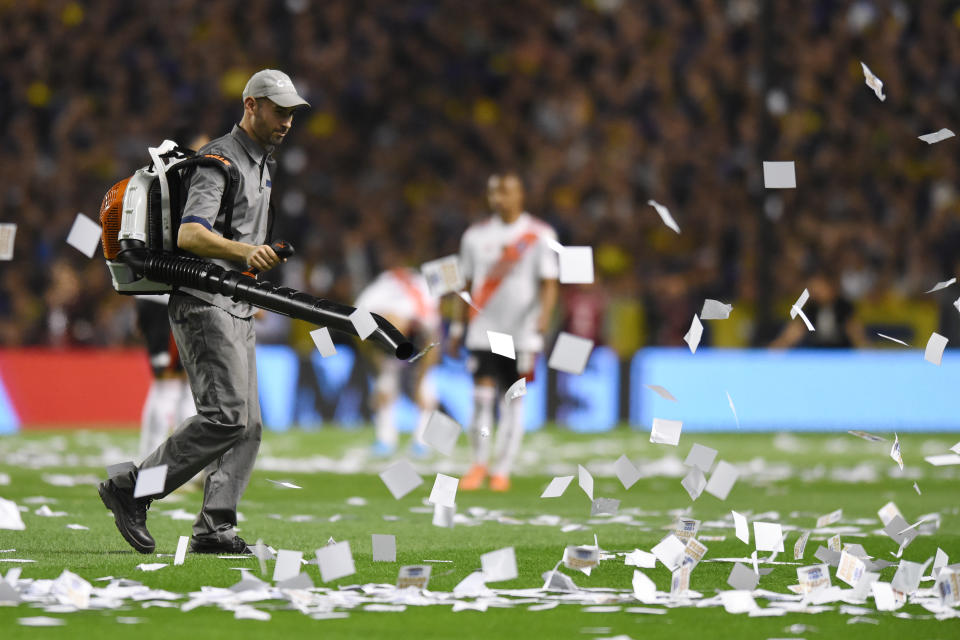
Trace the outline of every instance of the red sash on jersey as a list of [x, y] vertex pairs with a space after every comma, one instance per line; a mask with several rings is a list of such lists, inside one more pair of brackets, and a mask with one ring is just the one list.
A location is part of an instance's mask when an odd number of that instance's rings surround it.
[[429, 319], [430, 309], [422, 292], [414, 283], [407, 270], [403, 268], [395, 268], [390, 271], [413, 301], [416, 308], [417, 315], [420, 320], [425, 322]]
[[470, 309], [470, 319], [477, 315], [478, 309], [482, 310], [486, 304], [495, 293], [506, 277], [528, 249], [537, 243], [539, 239], [538, 233], [530, 231], [525, 233], [512, 244], [505, 246], [501, 255], [490, 271], [478, 293], [473, 298], [474, 308]]

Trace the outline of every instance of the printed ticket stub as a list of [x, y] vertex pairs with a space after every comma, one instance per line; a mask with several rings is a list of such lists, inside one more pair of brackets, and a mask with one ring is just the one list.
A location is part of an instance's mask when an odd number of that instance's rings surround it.
[[695, 538], [690, 538], [684, 550], [684, 557], [682, 563], [683, 566], [688, 566], [691, 570], [700, 562], [707, 552], [708, 548]]
[[896, 516], [903, 516], [894, 502], [888, 502], [878, 511], [878, 515], [885, 526], [889, 524]]
[[952, 606], [960, 603], [960, 572], [944, 567], [937, 576], [936, 592], [940, 595], [941, 603], [947, 606]]
[[16, 224], [10, 223], [2, 223], [0, 226], [0, 260], [8, 261], [13, 259], [15, 237], [17, 228]]
[[597, 547], [583, 546], [568, 546], [565, 550], [563, 558], [564, 567], [581, 570], [595, 567], [599, 562], [599, 550]]
[[686, 518], [679, 518], [677, 524], [674, 535], [682, 541], [686, 542], [695, 536], [700, 526], [700, 521], [698, 520]]
[[837, 510], [825, 515], [821, 516], [817, 519], [816, 526], [817, 528], [821, 528], [837, 522], [841, 519], [843, 513], [842, 509], [837, 509]]
[[671, 596], [679, 596], [684, 594], [689, 590], [690, 572], [692, 567], [689, 565], [683, 565], [677, 570], [673, 572], [671, 583]]
[[811, 531], [804, 531], [795, 544], [794, 551], [794, 559], [802, 559], [804, 554], [806, 544], [811, 534]]
[[827, 544], [828, 548], [832, 551], [839, 552], [842, 550], [842, 544], [840, 535], [837, 534], [828, 539]]
[[820, 564], [797, 568], [798, 581], [802, 592], [807, 593], [817, 590], [831, 587], [831, 583], [828, 566], [825, 564]]
[[427, 565], [412, 565], [401, 567], [398, 574], [397, 587], [401, 589], [409, 587], [415, 587], [425, 589], [428, 584], [431, 572], [431, 566]]
[[458, 256], [453, 255], [427, 262], [422, 265], [421, 271], [427, 282], [429, 291], [432, 296], [438, 297], [448, 293], [459, 291], [466, 285], [465, 281], [460, 270]]
[[861, 559], [843, 550], [837, 571], [837, 578], [843, 581], [852, 587], [855, 587], [866, 570], [866, 566], [862, 559]]

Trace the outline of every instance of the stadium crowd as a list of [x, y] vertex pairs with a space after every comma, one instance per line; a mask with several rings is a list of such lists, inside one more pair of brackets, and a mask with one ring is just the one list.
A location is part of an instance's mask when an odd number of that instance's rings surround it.
[[[102, 259], [88, 260], [63, 242], [78, 210], [94, 218], [106, 189], [147, 162], [146, 147], [171, 136], [183, 143], [198, 135], [220, 136], [239, 118], [242, 84], [259, 67], [282, 68], [314, 106], [297, 117], [274, 180], [281, 236], [293, 240], [300, 252], [280, 273], [287, 284], [347, 302], [379, 271], [386, 246], [400, 249], [412, 264], [455, 252], [467, 224], [486, 214], [485, 180], [492, 171], [513, 167], [526, 178], [529, 211], [555, 225], [564, 244], [594, 246], [599, 283], [591, 287], [567, 287], [560, 323], [627, 353], [644, 344], [679, 345], [705, 296], [733, 303], [738, 324], [705, 336], [713, 344], [761, 344], [773, 337], [755, 326], [759, 283], [767, 282], [774, 317], [781, 321], [815, 269], [826, 267], [844, 296], [878, 326], [895, 325], [918, 341], [934, 330], [960, 339], [950, 291], [924, 296], [932, 284], [956, 275], [960, 246], [955, 139], [928, 146], [916, 136], [953, 126], [960, 98], [960, 10], [951, 2], [735, 0], [518, 0], [507, 2], [332, 0], [171, 0], [167, 2], [0, 0], [0, 221], [18, 224], [14, 261], [0, 263], [0, 345], [114, 345], [138, 340], [131, 301], [113, 293]], [[763, 187], [763, 160], [795, 160], [798, 189], [769, 191]], [[679, 236], [662, 224], [648, 199], [667, 205], [683, 230]], [[861, 60], [884, 82], [882, 103], [864, 83]], [[291, 341], [289, 326], [267, 321], [261, 339]], [[927, 317], [923, 336], [914, 320]]]

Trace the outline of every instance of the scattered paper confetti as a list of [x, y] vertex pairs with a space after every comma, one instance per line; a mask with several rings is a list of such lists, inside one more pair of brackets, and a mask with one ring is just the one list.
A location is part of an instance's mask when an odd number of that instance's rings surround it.
[[683, 339], [688, 345], [691, 352], [695, 354], [701, 340], [703, 331], [703, 327], [698, 316], [694, 315], [691, 325], [688, 331], [684, 336]]
[[312, 331], [311, 330], [310, 335], [318, 351], [324, 358], [332, 356], [336, 354], [336, 349], [328, 328], [323, 327]]
[[928, 144], [933, 144], [950, 138], [955, 136], [954, 132], [946, 128], [942, 128], [935, 132], [919, 136], [917, 137]]
[[666, 226], [678, 234], [680, 234], [681, 230], [669, 211], [665, 206], [651, 199], [652, 200], [648, 200], [648, 204], [656, 210], [662, 221]]
[[102, 230], [100, 226], [82, 213], [78, 213], [70, 230], [67, 237], [66, 242], [88, 257], [92, 258], [100, 242]]
[[862, 68], [865, 78], [866, 85], [873, 90], [875, 94], [880, 101], [885, 101], [886, 97], [883, 93], [883, 82], [868, 68], [866, 64], [861, 61]]
[[796, 189], [795, 163], [791, 161], [779, 162], [781, 161], [763, 161], [764, 186], [768, 189]]

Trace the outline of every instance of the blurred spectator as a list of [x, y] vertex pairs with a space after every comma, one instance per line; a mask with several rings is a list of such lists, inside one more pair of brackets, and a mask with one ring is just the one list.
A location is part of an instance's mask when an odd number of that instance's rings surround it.
[[[129, 301], [112, 293], [102, 260], [82, 264], [64, 239], [77, 211], [93, 215], [108, 187], [147, 161], [146, 147], [172, 136], [185, 143], [195, 131], [224, 131], [236, 113], [244, 80], [259, 67], [288, 69], [314, 105], [279, 156], [277, 234], [311, 247], [296, 274], [290, 264], [284, 276], [317, 293], [350, 300], [380, 268], [376, 250], [397, 240], [415, 249], [419, 261], [453, 253], [468, 222], [486, 213], [482, 187], [495, 166], [522, 166], [529, 187], [528, 206], [558, 229], [563, 243], [600, 247], [615, 264], [605, 282], [611, 299], [608, 343], [626, 348], [634, 343], [617, 322], [624, 318], [639, 342], [678, 345], [706, 295], [735, 304], [727, 343], [756, 341], [753, 319], [761, 303], [779, 310], [808, 285], [803, 276], [820, 265], [835, 271], [844, 294], [861, 310], [883, 300], [902, 307], [936, 282], [953, 276], [960, 247], [955, 140], [929, 146], [915, 138], [952, 123], [960, 84], [960, 9], [948, 1], [761, 2], [757, 0], [518, 0], [510, 3], [444, 0], [386, 3], [369, 0], [173, 0], [163, 3], [63, 0], [0, 0], [0, 176], [0, 220], [19, 224], [14, 263], [0, 263], [0, 344], [120, 344], [133, 336]], [[763, 160], [795, 160], [798, 189], [764, 193], [761, 173]], [[680, 236], [665, 228], [646, 202], [652, 197], [670, 208], [683, 230]], [[888, 99], [881, 104], [863, 82], [861, 59], [882, 79]], [[769, 297], [758, 296], [758, 274], [770, 274]], [[960, 330], [947, 302], [940, 302], [952, 330]]]

